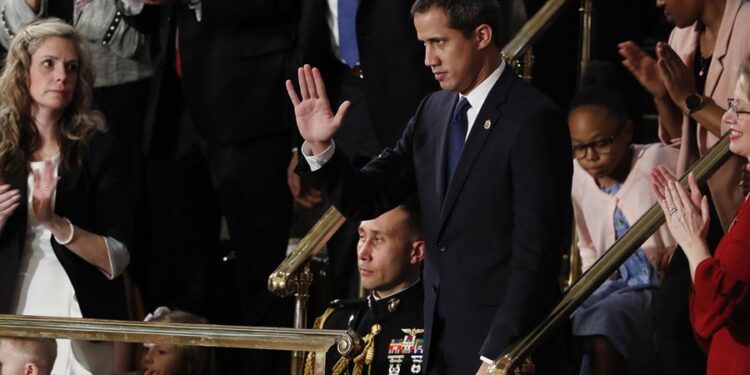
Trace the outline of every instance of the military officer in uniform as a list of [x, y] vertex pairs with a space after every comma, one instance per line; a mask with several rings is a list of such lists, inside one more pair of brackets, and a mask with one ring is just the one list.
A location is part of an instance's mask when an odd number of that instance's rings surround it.
[[[328, 351], [326, 359], [326, 374], [338, 375], [349, 374], [420, 374], [426, 365], [423, 360], [423, 289], [420, 281], [421, 267], [424, 256], [424, 244], [418, 207], [415, 199], [383, 214], [375, 219], [361, 222], [359, 229], [359, 241], [357, 247], [358, 268], [362, 285], [369, 293], [368, 297], [344, 301], [335, 300], [322, 316], [315, 320], [315, 328], [336, 329], [350, 329], [357, 332], [363, 339], [363, 352], [352, 360], [339, 356], [335, 348]], [[312, 373], [313, 356], [309, 355], [306, 373]]]

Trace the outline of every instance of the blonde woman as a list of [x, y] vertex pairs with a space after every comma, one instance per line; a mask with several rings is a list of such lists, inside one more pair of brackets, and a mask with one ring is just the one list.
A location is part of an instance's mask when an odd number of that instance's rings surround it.
[[[128, 217], [125, 197], [127, 188], [113, 144], [105, 132], [103, 117], [91, 109], [91, 89], [94, 80], [90, 56], [83, 41], [72, 27], [57, 19], [35, 21], [20, 30], [10, 44], [4, 70], [0, 77], [0, 169], [0, 313], [31, 315], [96, 318], [128, 318], [123, 283], [119, 276], [128, 264], [129, 256], [123, 240]], [[58, 340], [58, 354], [53, 370], [54, 374], [103, 374], [112, 372], [113, 345], [106, 343]]]
[[[668, 171], [661, 167], [652, 172], [653, 190], [664, 213], [668, 227], [687, 258], [692, 284], [689, 302], [690, 318], [695, 336], [701, 346], [708, 355], [707, 375], [750, 375], [750, 251], [750, 194], [746, 195], [727, 231], [715, 249], [711, 249], [706, 239], [710, 219], [707, 197], [702, 194], [693, 175], [689, 175], [689, 190], [682, 187]], [[739, 69], [738, 80], [727, 110], [722, 117], [722, 128], [729, 132], [729, 150], [734, 154], [750, 161], [750, 62], [746, 62]]]

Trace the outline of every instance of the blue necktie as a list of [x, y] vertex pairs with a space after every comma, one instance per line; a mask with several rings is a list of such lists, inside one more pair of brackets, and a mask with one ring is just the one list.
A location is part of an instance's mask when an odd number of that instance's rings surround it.
[[359, 62], [359, 55], [357, 43], [356, 26], [357, 9], [359, 0], [338, 0], [338, 21], [339, 41], [340, 53], [341, 57], [350, 68], [355, 67]]
[[454, 109], [452, 118], [449, 129], [448, 150], [448, 182], [452, 178], [462, 152], [465, 143], [468, 125], [467, 112], [471, 105], [465, 97], [462, 97]]

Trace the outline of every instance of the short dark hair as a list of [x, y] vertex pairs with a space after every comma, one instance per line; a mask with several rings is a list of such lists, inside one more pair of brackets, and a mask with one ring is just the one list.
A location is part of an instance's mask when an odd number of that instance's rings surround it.
[[500, 35], [500, 24], [504, 19], [502, 10], [497, 0], [416, 0], [411, 9], [412, 16], [425, 13], [433, 7], [439, 7], [443, 9], [448, 16], [451, 28], [461, 31], [467, 38], [471, 36], [475, 29], [482, 24], [486, 24], [490, 26], [493, 32], [493, 42], [498, 48], [502, 48], [501, 43], [507, 42], [508, 35]]
[[405, 222], [405, 228], [407, 233], [418, 239], [423, 239], [422, 219], [421, 214], [421, 210], [418, 198], [416, 195], [412, 195], [401, 204], [401, 207], [407, 215]]

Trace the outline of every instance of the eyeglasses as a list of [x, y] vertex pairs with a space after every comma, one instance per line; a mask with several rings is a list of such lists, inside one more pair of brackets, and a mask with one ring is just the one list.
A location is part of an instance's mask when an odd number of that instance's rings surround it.
[[588, 149], [592, 149], [598, 155], [604, 155], [609, 154], [612, 150], [612, 145], [614, 141], [619, 135], [625, 126], [621, 126], [614, 135], [607, 138], [597, 140], [587, 143], [583, 144], [573, 145], [572, 148], [573, 156], [577, 159], [582, 159], [586, 158]]
[[734, 98], [728, 98], [728, 111], [734, 112], [734, 114], [738, 117], [742, 114], [750, 114], [750, 111], [744, 110], [743, 110], [739, 107], [736, 99]]

